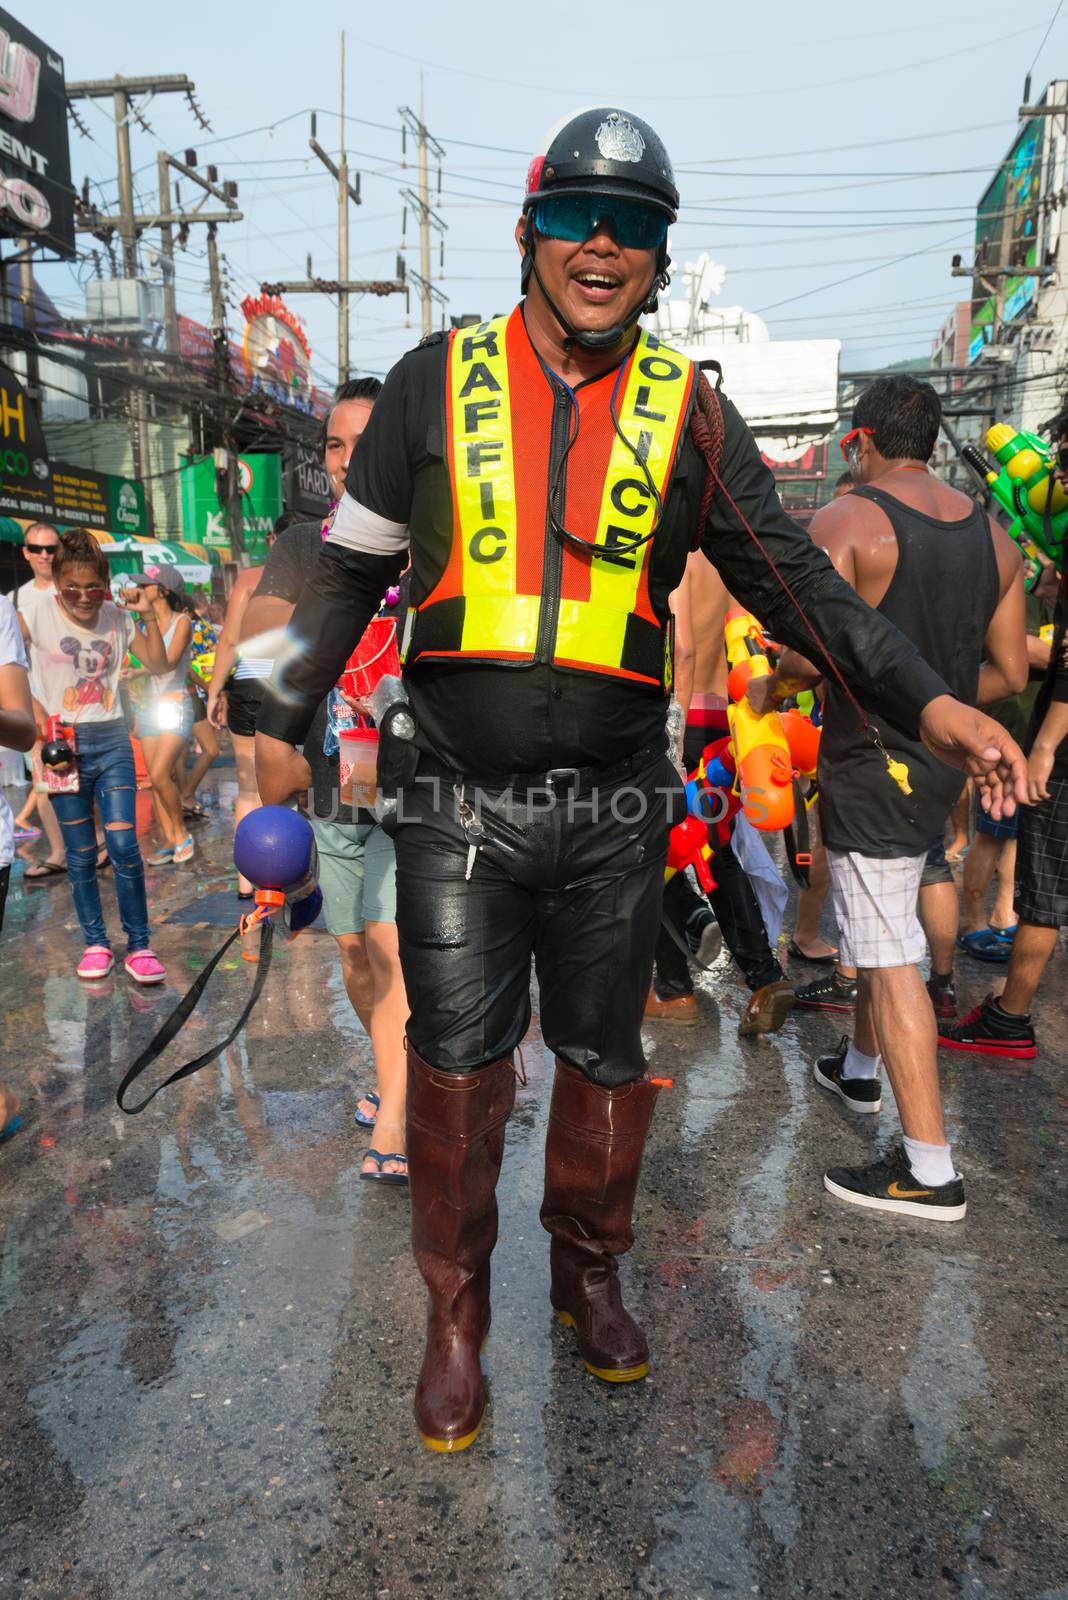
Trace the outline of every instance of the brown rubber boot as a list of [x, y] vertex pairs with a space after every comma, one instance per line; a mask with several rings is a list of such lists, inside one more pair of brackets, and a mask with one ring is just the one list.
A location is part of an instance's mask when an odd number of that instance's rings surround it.
[[601, 1087], [558, 1058], [546, 1142], [546, 1176], [541, 1221], [551, 1236], [551, 1302], [560, 1321], [575, 1329], [579, 1351], [588, 1370], [600, 1379], [622, 1383], [644, 1378], [649, 1367], [649, 1353], [644, 1334], [622, 1304], [616, 1258], [632, 1247], [631, 1215], [645, 1142], [659, 1086], [646, 1077], [613, 1090]]
[[442, 1072], [430, 1066], [408, 1045], [407, 1125], [413, 1253], [430, 1295], [426, 1348], [415, 1397], [415, 1416], [424, 1445], [435, 1451], [460, 1451], [475, 1442], [487, 1400], [479, 1357], [490, 1323], [490, 1257], [499, 1231], [495, 1191], [502, 1158], [506, 1124], [515, 1100], [516, 1080], [510, 1056], [469, 1073]]

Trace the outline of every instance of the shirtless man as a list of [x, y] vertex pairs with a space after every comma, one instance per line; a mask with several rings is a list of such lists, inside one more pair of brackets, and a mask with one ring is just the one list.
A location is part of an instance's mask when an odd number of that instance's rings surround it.
[[[719, 574], [701, 552], [690, 556], [680, 587], [673, 598], [676, 621], [677, 654], [686, 659], [686, 670], [678, 665], [676, 691], [687, 712], [684, 758], [687, 770], [693, 770], [705, 746], [727, 733], [727, 664], [724, 643], [724, 621], [731, 598]], [[738, 1030], [742, 1037], [775, 1031], [793, 1008], [794, 994], [769, 944], [762, 914], [750, 881], [729, 844], [716, 845], [710, 868], [717, 885], [708, 896], [723, 936], [752, 993]], [[699, 1019], [687, 959], [667, 928], [662, 928], [656, 951], [654, 986], [645, 1009], [646, 1019], [695, 1024]], [[708, 964], [711, 923], [707, 905], [693, 890], [686, 874], [679, 872], [665, 888], [664, 916], [688, 943], [701, 964]], [[692, 684], [688, 704], [684, 698], [687, 677]]]

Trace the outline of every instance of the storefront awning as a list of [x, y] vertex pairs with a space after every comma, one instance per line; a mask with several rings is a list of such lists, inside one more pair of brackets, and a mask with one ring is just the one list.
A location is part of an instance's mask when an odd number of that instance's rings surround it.
[[148, 563], [174, 565], [189, 585], [210, 586], [212, 574], [211, 563], [202, 547], [135, 537], [101, 541], [104, 553], [114, 570], [119, 573], [136, 571]]

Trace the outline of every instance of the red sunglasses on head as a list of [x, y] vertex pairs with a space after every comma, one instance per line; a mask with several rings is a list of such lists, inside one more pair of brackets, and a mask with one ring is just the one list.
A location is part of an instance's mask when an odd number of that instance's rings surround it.
[[862, 434], [872, 438], [875, 432], [872, 428], [860, 426], [853, 429], [840, 440], [840, 446], [843, 457], [848, 459], [850, 446], [856, 442]]

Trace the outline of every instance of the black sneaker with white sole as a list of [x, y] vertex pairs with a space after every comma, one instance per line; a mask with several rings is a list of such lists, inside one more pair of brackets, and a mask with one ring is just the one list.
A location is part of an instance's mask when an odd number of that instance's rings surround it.
[[857, 981], [844, 977], [836, 971], [795, 990], [796, 1004], [799, 1008], [852, 1014], [856, 1010], [858, 991]]
[[897, 1145], [883, 1159], [863, 1168], [833, 1168], [824, 1175], [824, 1186], [831, 1194], [853, 1205], [917, 1217], [939, 1222], [963, 1221], [967, 1210], [963, 1180], [960, 1176], [941, 1186], [925, 1186], [912, 1172], [903, 1147]]
[[703, 907], [688, 919], [685, 931], [686, 940], [695, 963], [705, 970], [709, 969], [717, 959], [722, 949], [722, 936], [717, 919], [709, 908]]
[[878, 1113], [882, 1107], [881, 1077], [865, 1078], [844, 1076], [842, 1070], [849, 1046], [848, 1036], [842, 1036], [838, 1050], [835, 1054], [818, 1058], [814, 1066], [814, 1077], [817, 1084], [837, 1094], [851, 1111], [862, 1113]]

